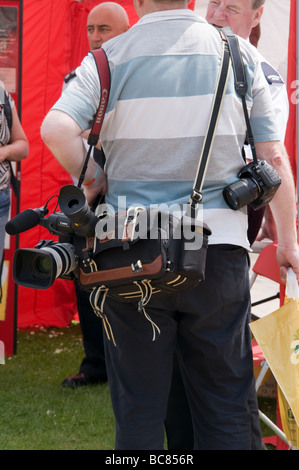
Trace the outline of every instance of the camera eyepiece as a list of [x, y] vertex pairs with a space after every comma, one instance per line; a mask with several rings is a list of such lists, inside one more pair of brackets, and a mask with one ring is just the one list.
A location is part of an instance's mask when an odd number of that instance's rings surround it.
[[61, 188], [58, 199], [60, 208], [63, 213], [70, 219], [74, 226], [76, 231], [77, 230], [81, 231], [86, 237], [93, 236], [96, 222], [97, 222], [97, 218], [91, 210], [87, 202], [84, 194], [81, 189], [75, 186], [71, 185], [66, 185]]

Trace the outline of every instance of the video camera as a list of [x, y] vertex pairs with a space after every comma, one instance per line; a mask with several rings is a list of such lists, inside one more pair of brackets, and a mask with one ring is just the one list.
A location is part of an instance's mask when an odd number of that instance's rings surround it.
[[59, 242], [54, 242], [50, 240], [42, 240], [32, 249], [17, 249], [14, 255], [13, 266], [13, 277], [16, 284], [31, 288], [47, 289], [51, 286], [56, 278], [71, 279], [78, 279], [79, 266], [91, 255], [87, 245], [87, 239], [94, 237], [96, 224], [98, 220], [94, 213], [90, 208], [81, 189], [73, 185], [65, 185], [60, 190], [58, 201], [61, 211], [47, 216], [48, 212], [47, 205], [39, 209], [28, 209], [17, 215], [8, 222], [5, 227], [6, 231], [9, 235], [17, 235], [38, 225], [44, 226], [50, 233], [59, 236]]

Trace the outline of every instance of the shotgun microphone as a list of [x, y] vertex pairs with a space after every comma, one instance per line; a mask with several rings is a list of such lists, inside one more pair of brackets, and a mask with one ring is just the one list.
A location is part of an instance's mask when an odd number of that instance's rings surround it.
[[16, 235], [28, 230], [34, 227], [39, 224], [40, 220], [48, 213], [48, 209], [44, 208], [38, 209], [27, 209], [14, 217], [6, 224], [5, 228], [6, 232], [10, 235]]

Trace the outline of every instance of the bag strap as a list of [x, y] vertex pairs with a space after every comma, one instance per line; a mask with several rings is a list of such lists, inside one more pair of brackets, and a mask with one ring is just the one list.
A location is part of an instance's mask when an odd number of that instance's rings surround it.
[[228, 45], [223, 35], [221, 34], [223, 51], [222, 52], [222, 61], [215, 92], [214, 95], [213, 104], [208, 127], [205, 137], [203, 146], [199, 162], [192, 192], [189, 202], [191, 209], [191, 218], [195, 217], [198, 205], [202, 200], [202, 194], [201, 192], [207, 167], [215, 134], [219, 116], [222, 106], [226, 88], [227, 86], [228, 73], [230, 62], [230, 57]]
[[6, 92], [4, 90], [4, 102], [3, 107], [4, 105], [4, 111], [8, 125], [10, 131], [11, 133], [12, 127], [12, 113], [10, 104], [8, 96]]
[[[12, 127], [12, 112], [9, 100], [7, 93], [3, 90], [4, 96], [4, 100], [3, 107], [9, 130], [11, 133]], [[11, 180], [10, 182], [14, 193], [16, 198], [20, 198], [20, 181], [15, 176], [11, 161], [8, 160], [9, 166], [10, 168]]]
[[99, 139], [99, 136], [103, 121], [108, 101], [110, 89], [110, 71], [107, 57], [105, 52], [102, 48], [95, 50], [91, 51], [94, 57], [97, 67], [100, 82], [101, 94], [100, 101], [95, 118], [93, 122], [92, 128], [90, 133], [88, 139], [89, 148], [86, 156], [81, 174], [78, 181], [78, 187], [80, 188], [83, 182], [92, 149], [97, 143]]
[[229, 48], [232, 61], [233, 68], [235, 81], [235, 89], [237, 93], [240, 97], [242, 101], [242, 105], [244, 113], [247, 129], [247, 141], [251, 148], [253, 160], [257, 164], [257, 159], [254, 139], [251, 126], [246, 103], [246, 95], [248, 88], [244, 67], [242, 58], [239, 46], [239, 42], [237, 37], [235, 36], [230, 27], [226, 27], [221, 30], [227, 40]]

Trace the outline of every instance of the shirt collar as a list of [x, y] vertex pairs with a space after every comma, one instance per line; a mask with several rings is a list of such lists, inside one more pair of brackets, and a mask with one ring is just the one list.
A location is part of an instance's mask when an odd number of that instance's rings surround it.
[[206, 24], [208, 22], [204, 18], [199, 16], [189, 9], [176, 9], [174, 10], [166, 10], [150, 13], [143, 16], [134, 26], [151, 23], [154, 22], [163, 21], [171, 19], [191, 19], [197, 22], [204, 23]]

